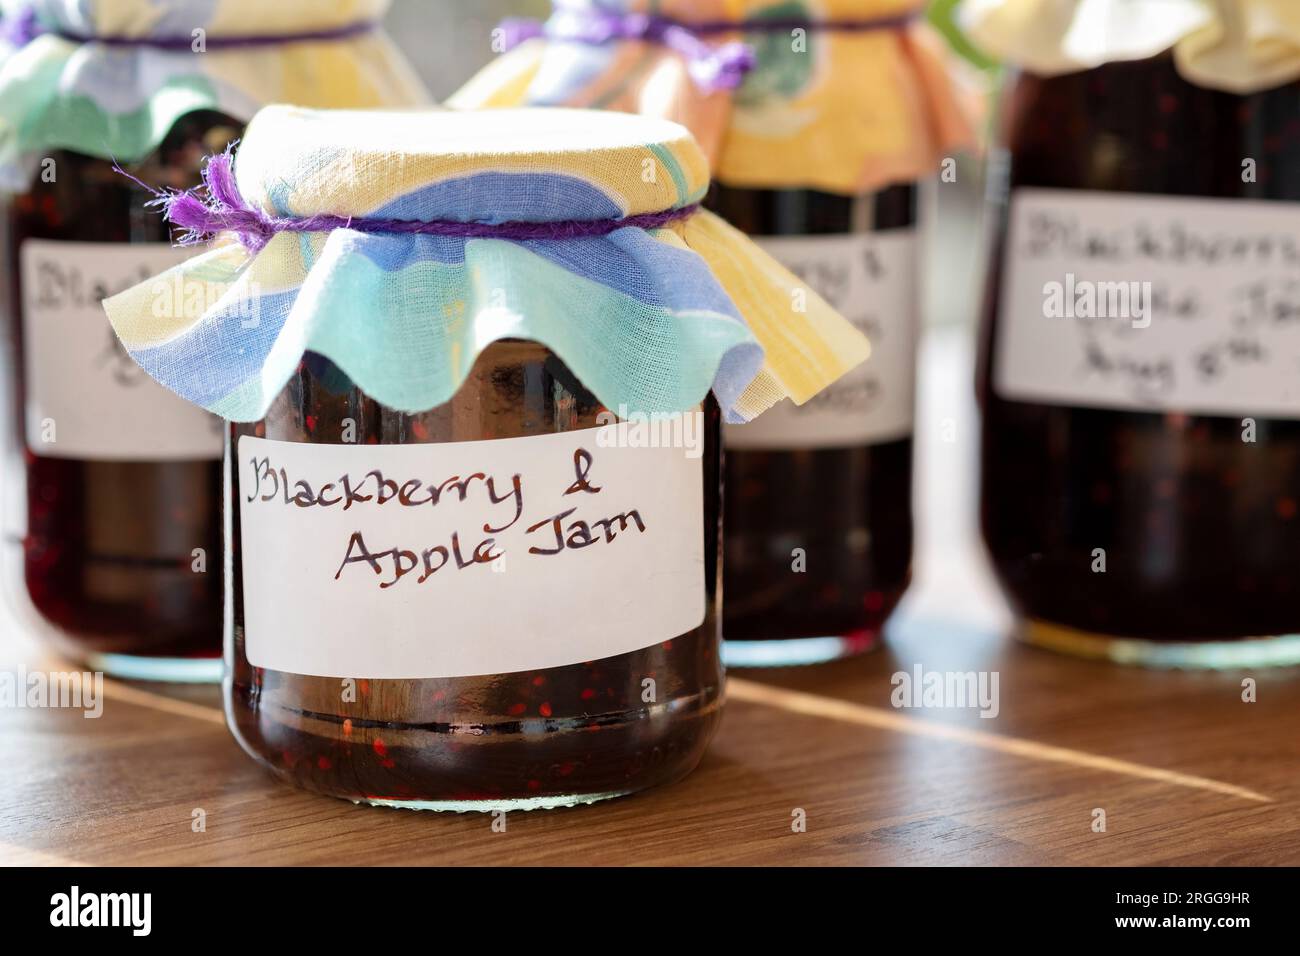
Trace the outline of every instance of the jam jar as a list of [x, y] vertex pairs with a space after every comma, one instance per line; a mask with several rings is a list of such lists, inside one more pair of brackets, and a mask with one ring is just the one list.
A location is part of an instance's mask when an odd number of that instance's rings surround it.
[[709, 198], [712, 208], [750, 236], [850, 320], [872, 342], [872, 357], [801, 407], [785, 401], [751, 423], [726, 426], [724, 608], [725, 655], [729, 666], [756, 666], [813, 663], [860, 653], [878, 644], [884, 623], [908, 586], [912, 551], [911, 484], [916, 299], [915, 278], [915, 185], [905, 183], [855, 197], [804, 189], [745, 189], [715, 185]]
[[[221, 623], [220, 536], [222, 422], [151, 381], [122, 350], [103, 314], [100, 300], [176, 264], [193, 253], [173, 248], [167, 224], [145, 206], [154, 195], [114, 169], [114, 161], [60, 150], [46, 160], [28, 190], [8, 201], [7, 362], [11, 367], [5, 496], [17, 501], [5, 523], [5, 563], [8, 590], [22, 618], [64, 653], [98, 670], [135, 678], [215, 680], [220, 670]], [[197, 184], [201, 158], [238, 136], [239, 123], [216, 112], [193, 112], [182, 118], [150, 156], [125, 170], [139, 180], [177, 190]]]
[[[287, 782], [354, 801], [426, 809], [511, 810], [586, 803], [677, 780], [696, 766], [718, 722], [722, 700], [718, 600], [721, 496], [718, 406], [711, 398], [689, 418], [698, 423], [696, 455], [679, 448], [600, 448], [615, 420], [552, 352], [534, 341], [502, 340], [487, 347], [451, 401], [420, 414], [403, 414], [369, 399], [336, 364], [310, 351], [262, 421], [231, 424], [226, 540], [230, 562], [229, 723], [243, 748]], [[329, 590], [353, 589], [358, 610], [350, 614], [333, 598], [329, 635], [302, 626], [312, 578], [265, 574], [291, 561], [319, 572]], [[638, 558], [623, 540], [670, 524], [686, 552]], [[332, 532], [319, 559], [306, 558], [317, 542], [300, 537], [323, 525]], [[626, 591], [654, 587], [662, 607], [653, 612]], [[514, 574], [527, 579], [485, 601]], [[666, 626], [667, 638], [647, 645], [644, 636]], [[615, 507], [601, 507], [600, 492], [619, 494]], [[591, 652], [593, 647], [627, 647], [613, 655]], [[506, 659], [520, 666], [496, 674]]]
[[804, 281], [806, 287], [786, 305], [786, 315], [796, 316], [810, 299], [823, 300], [846, 315], [871, 340], [871, 355], [822, 392], [778, 401], [754, 421], [724, 426], [726, 485], [724, 656], [729, 667], [815, 664], [874, 648], [909, 582], [912, 551], [911, 458], [917, 323], [916, 186], [972, 141], [971, 105], [954, 79], [943, 41], [924, 23], [925, 0], [819, 0], [815, 3], [748, 0], [709, 5], [676, 0], [633, 0], [606, 5], [557, 0], [546, 24], [506, 31], [506, 45], [529, 36], [538, 42], [509, 51], [450, 98], [459, 107], [562, 103], [667, 115], [687, 125], [709, 152], [714, 183], [704, 203]]
[[982, 405], [982, 526], [996, 572], [1020, 614], [1025, 639], [1055, 649], [1128, 663], [1190, 667], [1280, 664], [1300, 662], [1300, 585], [1294, 572], [1300, 548], [1300, 345], [1295, 318], [1300, 308], [1300, 120], [1300, 82], [1237, 94], [1188, 82], [1171, 53], [1052, 76], [1019, 73], [1007, 89], [998, 177], [992, 190], [1001, 224], [985, 302], [979, 392]]
[[721, 423], [759, 416], [775, 397], [814, 396], [868, 354], [867, 340], [819, 297], [809, 296], [807, 315], [789, 313], [790, 299], [807, 288], [736, 229], [699, 205], [710, 181], [705, 155], [685, 126], [632, 114], [563, 109], [402, 112], [305, 110], [272, 105], [253, 117], [236, 157], [214, 155], [205, 169], [206, 201], [173, 201], [166, 213], [215, 244], [168, 276], [191, 295], [160, 323], [149, 281], [106, 300], [105, 309], [126, 350], [156, 380], [231, 421], [226, 444], [226, 717], [241, 746], [288, 783], [354, 801], [411, 808], [498, 811], [589, 803], [676, 780], [696, 766], [718, 721], [721, 704]]
[[[113, 0], [35, 0], [18, 5], [0, 48], [0, 181], [8, 191], [5, 216], [5, 377], [3, 577], [24, 628], [85, 665], [131, 679], [217, 681], [221, 672], [220, 524], [223, 422], [144, 375], [113, 333], [100, 302], [178, 266], [194, 255], [158, 214], [157, 205], [198, 184], [201, 159], [227, 148], [259, 105], [270, 101], [359, 108], [427, 103], [421, 83], [379, 27], [388, 0], [325, 4], [294, 0], [258, 7], [239, 0], [153, 0], [144, 7]], [[181, 306], [164, 280], [151, 301], [154, 327]]]

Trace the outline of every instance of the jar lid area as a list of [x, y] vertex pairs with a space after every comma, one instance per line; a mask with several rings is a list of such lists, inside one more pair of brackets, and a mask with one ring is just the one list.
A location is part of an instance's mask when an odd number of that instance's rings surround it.
[[624, 113], [554, 108], [485, 110], [323, 111], [276, 105], [256, 114], [237, 153], [236, 170], [240, 190], [248, 200], [279, 216], [346, 215], [485, 222], [570, 220], [615, 218], [677, 208], [700, 201], [709, 183], [706, 157], [683, 126], [666, 120]]

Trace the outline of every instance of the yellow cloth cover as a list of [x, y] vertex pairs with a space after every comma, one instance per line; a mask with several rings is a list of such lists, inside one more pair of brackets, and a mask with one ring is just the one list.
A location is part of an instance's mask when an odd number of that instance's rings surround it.
[[971, 39], [990, 54], [1039, 74], [1051, 75], [1087, 69], [1107, 62], [1147, 58], [1172, 49], [1178, 70], [1189, 82], [1242, 95], [1278, 86], [1300, 77], [1300, 0], [965, 0], [959, 16]]
[[[729, 186], [759, 188], [815, 188], [849, 195], [931, 175], [943, 157], [974, 142], [975, 97], [954, 81], [942, 43], [919, 17], [926, 0], [614, 0], [600, 0], [600, 8], [655, 14], [687, 22], [896, 20], [905, 21], [865, 31], [807, 30], [801, 38], [786, 32], [741, 32], [708, 38], [716, 43], [740, 39], [752, 45], [758, 62], [736, 90], [704, 92], [689, 77], [681, 56], [661, 45], [624, 40], [600, 45], [537, 38], [501, 56], [447, 102], [458, 109], [526, 105], [566, 105], [636, 112], [675, 120], [690, 128], [710, 159], [715, 179]], [[596, 0], [555, 0], [556, 16], [578, 16]]]

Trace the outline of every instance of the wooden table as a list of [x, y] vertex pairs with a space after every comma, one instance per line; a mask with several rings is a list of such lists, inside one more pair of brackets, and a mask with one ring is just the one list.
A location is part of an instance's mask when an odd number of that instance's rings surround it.
[[[276, 783], [239, 750], [224, 728], [215, 688], [154, 688], [108, 681], [103, 717], [92, 721], [71, 710], [0, 710], [0, 862], [123, 864], [225, 863], [636, 864], [697, 863], [750, 864], [1300, 864], [1300, 700], [1295, 673], [1258, 674], [1258, 703], [1241, 703], [1237, 676], [1133, 671], [1064, 659], [987, 635], [920, 630], [897, 638], [887, 650], [855, 661], [813, 669], [732, 677], [727, 717], [701, 768], [679, 785], [590, 807], [508, 815], [506, 833], [492, 832], [491, 817], [375, 809], [299, 792]], [[904, 711], [890, 707], [891, 675], [919, 663], [927, 670], [989, 668], [1000, 672], [1000, 715], [989, 721], [970, 711]], [[193, 810], [206, 811], [206, 833], [191, 832]], [[1106, 812], [1106, 833], [1092, 832], [1094, 808]], [[793, 832], [792, 814], [805, 811], [807, 832]]]
[[[1300, 864], [1300, 670], [1258, 671], [1258, 702], [1241, 701], [1241, 674], [1141, 671], [1059, 657], [1007, 640], [1007, 617], [980, 564], [970, 516], [973, 419], [960, 370], [969, 360], [958, 342], [926, 357], [942, 387], [926, 390], [917, 422], [922, 464], [919, 577], [885, 650], [853, 661], [815, 668], [732, 674], [725, 723], [699, 770], [679, 785], [585, 808], [508, 815], [505, 832], [493, 832], [490, 817], [367, 808], [300, 792], [276, 783], [239, 750], [224, 728], [215, 688], [162, 688], [109, 682], [103, 718], [86, 721], [77, 711], [0, 709], [0, 862], [119, 864], [575, 864]], [[972, 710], [902, 710], [890, 706], [891, 676], [920, 664], [927, 671], [997, 671], [1001, 713], [985, 720]], [[0, 670], [55, 666], [0, 620]], [[206, 832], [191, 831], [194, 810], [206, 811]], [[1093, 832], [1096, 809], [1105, 810], [1106, 832]], [[806, 814], [806, 832], [791, 828], [797, 810]]]

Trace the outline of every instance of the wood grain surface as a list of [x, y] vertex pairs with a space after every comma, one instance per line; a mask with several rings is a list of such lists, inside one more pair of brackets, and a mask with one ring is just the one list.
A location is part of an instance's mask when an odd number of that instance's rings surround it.
[[[888, 649], [854, 661], [812, 669], [732, 676], [727, 718], [701, 768], [680, 784], [620, 800], [572, 809], [509, 814], [505, 832], [493, 832], [490, 816], [376, 809], [296, 791], [275, 782], [239, 750], [224, 728], [215, 688], [160, 688], [109, 682], [103, 717], [87, 721], [77, 711], [0, 709], [0, 861], [10, 863], [157, 864], [1267, 864], [1300, 863], [1300, 703], [1295, 672], [1260, 672], [1257, 703], [1242, 703], [1238, 676], [1134, 671], [1062, 658], [993, 637], [957, 632], [898, 637]], [[1001, 713], [990, 721], [971, 711], [901, 711], [890, 706], [891, 675], [918, 662], [928, 669], [991, 668], [1000, 675]], [[1106, 833], [1092, 832], [1093, 809], [1106, 810]], [[190, 829], [194, 809], [206, 811], [206, 833]], [[794, 810], [806, 811], [806, 833], [791, 829]]]

